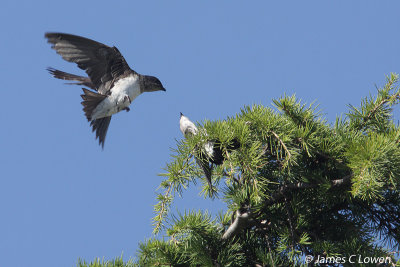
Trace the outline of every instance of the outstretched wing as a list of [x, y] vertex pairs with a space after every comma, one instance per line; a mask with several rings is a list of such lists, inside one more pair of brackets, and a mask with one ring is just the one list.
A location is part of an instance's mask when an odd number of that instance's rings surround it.
[[87, 38], [69, 34], [59, 33], [46, 33], [45, 36], [52, 45], [52, 48], [67, 61], [76, 63], [78, 67], [86, 71], [87, 74], [98, 92], [105, 95], [112, 87], [116, 78], [127, 72], [129, 73], [134, 72], [129, 67], [124, 58], [116, 47], [111, 47]]

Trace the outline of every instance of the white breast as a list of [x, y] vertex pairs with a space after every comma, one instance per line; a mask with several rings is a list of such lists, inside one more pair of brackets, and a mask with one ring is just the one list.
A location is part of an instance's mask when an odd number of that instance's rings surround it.
[[140, 93], [139, 79], [137, 75], [133, 75], [135, 76], [129, 76], [124, 78], [117, 81], [111, 91], [112, 92], [111, 96], [113, 96], [117, 98], [124, 98], [125, 95], [128, 95], [132, 102], [138, 95], [139, 97]]
[[134, 76], [129, 76], [121, 79], [116, 82], [111, 90], [111, 95], [102, 101], [94, 110], [92, 114], [92, 120], [113, 115], [113, 114], [117, 113], [130, 105], [130, 103], [127, 97], [129, 97], [131, 103], [135, 98], [141, 94], [140, 89], [139, 83], [139, 79], [137, 75]]
[[183, 116], [181, 116], [180, 121], [180, 129], [183, 135], [190, 134], [196, 135], [197, 133], [197, 128], [192, 121], [190, 121], [187, 117]]

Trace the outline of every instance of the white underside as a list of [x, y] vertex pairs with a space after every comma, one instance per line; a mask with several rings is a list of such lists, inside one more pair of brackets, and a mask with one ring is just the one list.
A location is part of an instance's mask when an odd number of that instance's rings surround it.
[[141, 94], [140, 89], [138, 76], [129, 76], [119, 80], [115, 83], [113, 88], [111, 90], [111, 95], [104, 99], [93, 111], [92, 116], [92, 120], [110, 116], [119, 112], [129, 106], [134, 99]]
[[[180, 129], [183, 135], [187, 137], [189, 135], [197, 135], [198, 131], [198, 130], [194, 123], [191, 121], [185, 116], [181, 116], [180, 121]], [[210, 141], [204, 145], [204, 149], [206, 153], [209, 158], [212, 158], [214, 153], [214, 143]], [[207, 136], [207, 134], [205, 131], [205, 135]]]
[[197, 128], [193, 122], [189, 120], [186, 116], [181, 116], [180, 121], [180, 129], [183, 135], [189, 134], [196, 135], [197, 133]]

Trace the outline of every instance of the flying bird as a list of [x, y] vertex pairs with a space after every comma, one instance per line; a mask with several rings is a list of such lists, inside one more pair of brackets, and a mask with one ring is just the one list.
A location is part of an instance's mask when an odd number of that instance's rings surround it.
[[60, 33], [46, 33], [45, 36], [52, 47], [65, 61], [76, 63], [80, 69], [85, 70], [88, 77], [79, 76], [48, 67], [48, 70], [55, 78], [72, 81], [76, 84], [92, 89], [90, 90], [83, 88], [82, 100], [83, 110], [92, 127], [92, 131], [96, 131], [96, 137], [103, 148], [106, 136], [112, 115], [124, 110], [129, 111], [129, 107], [134, 99], [144, 92], [162, 91], [166, 91], [159, 79], [153, 76], [142, 75], [131, 69], [120, 52], [115, 46], [111, 47], [87, 38], [70, 34]]
[[[212, 190], [213, 187], [211, 178], [212, 174], [213, 165], [221, 165], [225, 158], [224, 156], [221, 142], [217, 139], [212, 140], [208, 140], [202, 147], [197, 147], [194, 152], [195, 162], [200, 166], [203, 171], [210, 188]], [[190, 138], [190, 137], [198, 134], [198, 130], [194, 123], [187, 117], [180, 113], [180, 129], [185, 138]], [[227, 148], [228, 153], [240, 147], [240, 143], [235, 137]]]

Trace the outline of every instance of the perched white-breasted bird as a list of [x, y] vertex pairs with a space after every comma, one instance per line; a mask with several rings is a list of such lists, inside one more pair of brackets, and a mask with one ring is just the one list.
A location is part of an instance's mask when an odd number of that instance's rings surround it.
[[[202, 169], [204, 173], [211, 190], [213, 187], [211, 178], [212, 174], [213, 164], [217, 165], [221, 165], [225, 158], [222, 151], [221, 142], [218, 140], [211, 140], [206, 142], [202, 148], [198, 148], [194, 151], [194, 155], [196, 162]], [[198, 134], [198, 130], [194, 123], [187, 117], [180, 113], [180, 129], [185, 138], [189, 138], [190, 136]], [[227, 151], [231, 151], [241, 147], [237, 139], [234, 139], [232, 144], [227, 147]]]
[[153, 76], [141, 75], [130, 68], [124, 58], [116, 47], [111, 47], [84, 37], [69, 34], [59, 33], [46, 33], [45, 37], [55, 50], [64, 60], [76, 63], [79, 68], [86, 71], [88, 77], [79, 76], [50, 68], [47, 69], [54, 77], [59, 79], [75, 81], [77, 85], [83, 85], [93, 90], [83, 89], [82, 100], [83, 110], [88, 120], [91, 124], [93, 131], [96, 131], [96, 139], [99, 138], [99, 144], [103, 147], [110, 122], [113, 115], [123, 110], [129, 111], [131, 102], [143, 92], [166, 91], [159, 79]]

